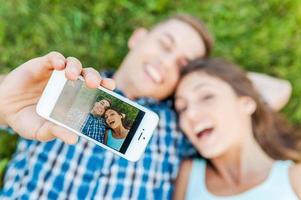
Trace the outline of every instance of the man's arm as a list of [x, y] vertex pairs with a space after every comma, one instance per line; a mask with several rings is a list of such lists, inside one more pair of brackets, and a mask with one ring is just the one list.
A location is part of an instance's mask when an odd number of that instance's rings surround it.
[[4, 79], [6, 75], [0, 75], [0, 85]]
[[[3, 128], [1, 129], [6, 129], [7, 127], [7, 125], [1, 117], [0, 115], [0, 129]], [[0, 75], [0, 86], [1, 84], [4, 79], [6, 75]]]
[[[2, 117], [0, 115], [0, 129], [4, 129], [4, 131], [7, 127], [7, 125]], [[3, 81], [6, 75], [0, 75], [0, 86]]]
[[248, 77], [252, 82], [255, 87], [259, 93], [269, 106], [276, 111], [278, 111], [282, 109], [288, 102], [290, 98], [292, 91], [292, 87], [289, 81], [284, 80], [269, 76], [265, 74], [257, 73], [253, 72], [249, 72]]

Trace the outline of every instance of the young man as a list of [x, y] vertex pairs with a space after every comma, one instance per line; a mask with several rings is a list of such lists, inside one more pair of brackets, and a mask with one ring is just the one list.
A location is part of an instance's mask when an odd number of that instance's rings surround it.
[[94, 139], [99, 142], [104, 143], [104, 136], [106, 128], [106, 124], [104, 119], [103, 116], [107, 108], [110, 107], [111, 104], [109, 100], [103, 99], [94, 104], [94, 105], [91, 112], [88, 114], [87, 118], [82, 127], [81, 132], [88, 136], [89, 137]]
[[[181, 69], [190, 60], [209, 55], [212, 47], [212, 40], [205, 27], [191, 16], [172, 17], [157, 25], [149, 32], [145, 29], [139, 29], [134, 32], [128, 43], [130, 50], [113, 77], [119, 90], [126, 96], [149, 108], [158, 113], [160, 122], [141, 159], [135, 163], [129, 162], [83, 139], [79, 139], [78, 143], [73, 146], [65, 144], [57, 139], [47, 143], [30, 140], [21, 139], [16, 153], [7, 170], [5, 178], [5, 184], [0, 196], [3, 199], [94, 199], [170, 199], [173, 188], [172, 184], [176, 177], [183, 152], [188, 150], [183, 137], [178, 132], [176, 122], [176, 116], [173, 110], [171, 101], [165, 98], [171, 95], [177, 83]], [[77, 136], [40, 118], [35, 114], [34, 109], [38, 99], [50, 75], [50, 70], [66, 68], [69, 79], [75, 79], [82, 72], [80, 63], [75, 58], [64, 60], [62, 56], [56, 54], [57, 58], [49, 59], [54, 54], [32, 60], [11, 73], [3, 82], [0, 89], [0, 122], [8, 124], [23, 137], [43, 141], [57, 137], [68, 143], [76, 143]], [[100, 84], [100, 79], [94, 71], [84, 69], [83, 74], [88, 85], [95, 87]], [[101, 82], [109, 87], [113, 85], [106, 80]]]

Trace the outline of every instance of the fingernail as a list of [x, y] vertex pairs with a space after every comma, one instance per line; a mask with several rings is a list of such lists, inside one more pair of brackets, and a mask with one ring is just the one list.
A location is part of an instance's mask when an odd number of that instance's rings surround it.
[[78, 75], [78, 70], [75, 68], [70, 68], [71, 73], [75, 75]]

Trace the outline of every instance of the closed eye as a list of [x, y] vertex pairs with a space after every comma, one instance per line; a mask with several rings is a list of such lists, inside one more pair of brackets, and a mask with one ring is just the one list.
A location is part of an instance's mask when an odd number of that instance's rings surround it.
[[210, 94], [206, 95], [205, 95], [200, 98], [201, 101], [209, 101], [213, 99], [214, 97], [214, 95]]
[[175, 41], [173, 37], [168, 33], [165, 33], [159, 38], [159, 42], [161, 46], [164, 50], [168, 52], [172, 51], [173, 48], [175, 44]]
[[171, 52], [172, 48], [172, 46], [167, 42], [163, 39], [162, 38], [160, 39], [159, 40], [160, 45], [163, 49], [164, 50], [167, 52]]

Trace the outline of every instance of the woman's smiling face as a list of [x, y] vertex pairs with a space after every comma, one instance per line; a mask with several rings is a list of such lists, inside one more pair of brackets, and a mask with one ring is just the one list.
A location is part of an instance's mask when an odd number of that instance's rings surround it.
[[112, 109], [108, 109], [107, 111], [106, 109], [105, 115], [105, 119], [107, 124], [110, 128], [115, 129], [121, 126], [122, 126], [122, 116], [116, 111]]
[[176, 92], [176, 109], [180, 116], [180, 125], [183, 130], [189, 139], [199, 152], [202, 155], [207, 158], [211, 158], [216, 157], [224, 153], [232, 147], [240, 143], [245, 136], [244, 132], [251, 129], [251, 114], [246, 107], [246, 102], [251, 99], [247, 97], [238, 97], [230, 85], [220, 79], [202, 72], [198, 71], [186, 75], [180, 82]]

